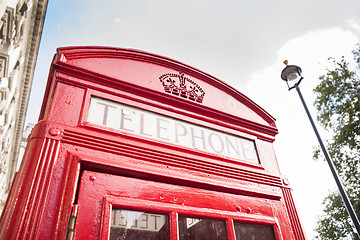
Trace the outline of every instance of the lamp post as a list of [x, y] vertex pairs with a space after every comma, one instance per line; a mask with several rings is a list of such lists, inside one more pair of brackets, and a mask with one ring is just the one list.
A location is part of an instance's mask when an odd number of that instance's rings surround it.
[[[325, 146], [317, 129], [310, 113], [300, 90], [299, 85], [303, 78], [301, 74], [302, 72], [301, 68], [295, 65], [288, 65], [288, 61], [286, 59], [283, 63], [287, 66], [283, 70], [281, 74], [281, 78], [286, 81], [289, 91], [295, 88], [297, 91], [305, 110], [313, 128], [322, 150], [324, 154], [326, 160], [329, 166], [337, 185], [343, 201], [356, 229], [358, 235], [360, 238], [360, 226], [359, 221], [356, 215], [349, 199], [340, 180], [332, 160], [325, 147]], [[293, 83], [293, 85], [290, 84]]]

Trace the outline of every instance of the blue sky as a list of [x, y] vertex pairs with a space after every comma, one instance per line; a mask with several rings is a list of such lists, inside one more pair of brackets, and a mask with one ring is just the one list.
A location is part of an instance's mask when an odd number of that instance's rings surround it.
[[49, 2], [33, 83], [26, 122], [36, 123], [39, 113], [51, 60], [57, 47], [79, 45], [101, 45], [139, 49], [175, 59], [208, 73], [226, 82], [248, 96], [277, 119], [277, 125], [280, 132], [274, 145], [282, 173], [288, 176], [299, 211], [309, 239], [312, 239], [317, 215], [321, 213], [321, 202], [328, 189], [334, 189], [334, 184], [328, 168], [323, 162], [315, 162], [311, 159], [313, 146], [318, 144], [296, 92], [288, 92], [286, 85], [279, 77], [284, 66], [281, 61], [288, 59], [289, 63], [301, 66], [305, 78], [302, 83], [301, 88], [310, 108], [314, 99], [312, 89], [316, 86], [318, 77], [327, 66], [327, 59], [331, 56], [338, 59], [343, 55], [351, 59], [351, 51], [360, 40], [360, 1], [356, 0], [337, 1], [333, 0], [304, 1], [228, 0], [221, 1], [209, 0], [106, 0], [102, 1], [88, 0], [64, 0]]

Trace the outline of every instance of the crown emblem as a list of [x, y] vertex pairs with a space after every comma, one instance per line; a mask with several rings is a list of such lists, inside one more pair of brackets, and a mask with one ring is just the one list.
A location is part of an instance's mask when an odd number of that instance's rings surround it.
[[159, 77], [160, 81], [161, 82], [165, 92], [195, 101], [201, 103], [202, 103], [205, 93], [201, 87], [196, 83], [192, 80], [184, 76], [184, 74], [180, 72], [181, 73], [175, 74], [177, 73], [171, 73], [163, 74], [163, 75]]

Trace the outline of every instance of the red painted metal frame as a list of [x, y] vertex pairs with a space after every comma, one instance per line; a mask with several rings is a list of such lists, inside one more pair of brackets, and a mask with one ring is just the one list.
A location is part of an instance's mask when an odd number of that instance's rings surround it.
[[[157, 113], [162, 115], [167, 116], [174, 118], [183, 120], [183, 121], [209, 127], [209, 128], [239, 136], [248, 139], [253, 140], [257, 146], [258, 139], [255, 136], [231, 129], [229, 127], [221, 126], [218, 121], [217, 125], [208, 121], [200, 119], [196, 119], [189, 117], [185, 116], [184, 113], [179, 112], [175, 112], [174, 109], [166, 109], [154, 106], [150, 106], [145, 104], [140, 103], [137, 101], [128, 99], [123, 97], [115, 96], [101, 92], [92, 90], [86, 90], [85, 97], [83, 105], [84, 110], [88, 109], [90, 104], [90, 97], [98, 97], [116, 102], [120, 102], [123, 104], [130, 106], [136, 106], [137, 108]], [[79, 126], [87, 127], [91, 129], [96, 129], [103, 132], [109, 132], [109, 128], [105, 126], [98, 125], [87, 122], [87, 111], [81, 111], [80, 117]], [[226, 159], [226, 161], [233, 162], [253, 167], [258, 168], [264, 169], [262, 162], [261, 152], [257, 151], [259, 158], [260, 163], [253, 163], [236, 159]], [[126, 135], [122, 130], [111, 129], [112, 133], [116, 133]], [[178, 148], [178, 146], [170, 143], [165, 143], [168, 148], [170, 144], [174, 148]], [[191, 149], [192, 154], [199, 151], [195, 149]], [[143, 137], [139, 137], [137, 141], [144, 141]], [[159, 140], [158, 145], [164, 145], [164, 143]], [[213, 158], [219, 155], [213, 154]], [[149, 139], [150, 142], [155, 140]], [[221, 161], [224, 161], [223, 157]], [[256, 146], [256, 151], [258, 148]]]
[[[218, 192], [180, 186], [176, 186], [168, 184], [117, 176], [95, 172], [85, 171], [82, 176], [78, 201], [79, 207], [83, 210], [83, 214], [79, 213], [77, 224], [79, 226], [83, 225], [88, 227], [81, 230], [85, 232], [77, 232], [79, 238], [96, 239], [100, 233], [100, 239], [108, 239], [110, 232], [110, 214], [112, 208], [124, 209], [164, 214], [168, 214], [175, 217], [170, 220], [171, 232], [177, 233], [177, 215], [199, 218], [208, 218], [226, 221], [228, 224], [228, 235], [230, 240], [235, 240], [233, 228], [233, 221], [274, 226], [275, 238], [279, 240], [286, 239], [291, 239], [293, 235], [282, 235], [279, 226], [289, 224], [286, 213], [278, 211], [278, 215], [274, 216], [273, 210], [280, 207], [282, 203], [278, 201], [270, 201], [266, 199], [262, 199], [250, 198], [237, 195], [218, 193]], [[93, 223], [96, 218], [102, 218], [101, 226]], [[178, 235], [174, 234], [172, 239], [178, 239]], [[137, 190], [135, 195], [133, 191], [135, 187]], [[252, 208], [248, 207], [250, 204]]]
[[[79, 204], [79, 218], [75, 230], [76, 238], [80, 240], [87, 233], [88, 225], [81, 224], [85, 216], [95, 210], [97, 218], [92, 220], [91, 235], [95, 238], [107, 236], [110, 210], [112, 205], [137, 209], [163, 211], [170, 215], [172, 234], [170, 239], [177, 239], [177, 227], [176, 220], [178, 214], [193, 214], [199, 217], [212, 217], [227, 221], [228, 232], [234, 239], [233, 220], [255, 222], [274, 226], [277, 239], [306, 239], [286, 179], [280, 174], [272, 144], [277, 133], [274, 119], [260, 107], [236, 90], [217, 79], [192, 67], [170, 59], [141, 51], [106, 47], [69, 47], [59, 49], [53, 60], [39, 120], [28, 139], [28, 145], [19, 171], [16, 175], [0, 219], [0, 239], [65, 239], [70, 215], [74, 204]], [[258, 164], [149, 139], [85, 122], [91, 96], [96, 96], [224, 132], [253, 140], [260, 160]], [[166, 73], [182, 74], [202, 88], [205, 94], [201, 103], [165, 92], [158, 77]], [[160, 190], [145, 196], [136, 196], [138, 187], [131, 190], [133, 196], [111, 195], [106, 189], [122, 188], [110, 179], [129, 179], [140, 184], [142, 193], [150, 187]], [[186, 206], [153, 198], [162, 195], [171, 196], [176, 193], [169, 191], [174, 188], [190, 202], [190, 196], [197, 200]], [[84, 176], [90, 172], [95, 175], [96, 181], [84, 180]], [[200, 196], [215, 196], [218, 200], [213, 203]], [[84, 196], [96, 205], [83, 204]], [[101, 184], [90, 187], [91, 182]], [[189, 195], [189, 190], [197, 192]]]

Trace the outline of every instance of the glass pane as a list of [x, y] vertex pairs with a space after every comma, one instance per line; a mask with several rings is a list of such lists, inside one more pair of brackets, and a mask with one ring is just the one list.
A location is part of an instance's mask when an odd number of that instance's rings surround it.
[[179, 216], [179, 239], [182, 240], [227, 240], [226, 226], [225, 221], [207, 219], [193, 218]]
[[112, 212], [111, 219], [110, 240], [169, 240], [169, 220], [168, 215], [166, 215], [127, 210], [117, 209], [113, 209]]
[[236, 222], [234, 224], [236, 239], [237, 240], [275, 240], [275, 238], [274, 231], [272, 226], [264, 225], [247, 224]]

